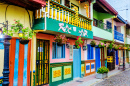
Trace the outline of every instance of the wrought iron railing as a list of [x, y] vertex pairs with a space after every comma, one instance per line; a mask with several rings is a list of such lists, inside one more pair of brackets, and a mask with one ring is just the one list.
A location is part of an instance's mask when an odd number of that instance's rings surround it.
[[65, 6], [58, 3], [59, 2], [51, 1], [46, 1], [46, 7], [42, 8], [43, 9], [36, 10], [35, 19], [42, 18], [44, 18], [45, 17], [45, 13], [44, 15], [43, 11], [49, 14], [46, 15], [46, 17], [51, 18], [56, 20], [59, 21], [66, 23], [71, 24], [78, 27], [89, 30], [92, 30], [91, 24], [92, 20], [89, 18], [80, 14], [79, 13], [77, 9], [71, 9]]
[[99, 28], [103, 29], [109, 32], [112, 32], [112, 27], [104, 23], [100, 20], [98, 20], [94, 18], [93, 21], [93, 26], [95, 26]]
[[124, 42], [124, 39], [123, 34], [115, 30], [114, 31], [114, 39]]

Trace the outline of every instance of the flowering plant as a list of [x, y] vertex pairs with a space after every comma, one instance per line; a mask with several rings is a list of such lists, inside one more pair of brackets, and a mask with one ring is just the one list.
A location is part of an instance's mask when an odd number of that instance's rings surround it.
[[79, 49], [82, 45], [84, 41], [84, 40], [81, 39], [81, 36], [79, 36], [75, 39], [77, 39], [75, 42], [76, 47]]
[[120, 49], [124, 49], [122, 45], [119, 45], [119, 49], [122, 50]]
[[102, 42], [99, 42], [98, 47], [100, 47], [101, 48], [106, 46], [107, 45]]
[[118, 50], [119, 48], [118, 44], [117, 46], [116, 44], [114, 47], [115, 50]]
[[21, 22], [20, 24], [20, 20], [16, 20], [18, 21], [14, 20], [15, 22], [15, 23], [11, 25], [11, 29], [7, 30], [8, 29], [4, 28], [3, 33], [7, 35], [13, 36], [14, 33], [18, 34], [20, 30], [21, 31], [22, 31], [23, 34], [22, 39], [28, 40], [26, 39], [32, 38], [33, 34], [34, 36], [34, 31], [31, 31], [33, 30], [28, 28], [30, 27], [26, 27], [26, 29]]
[[109, 69], [105, 67], [102, 67], [98, 69], [97, 72], [98, 73], [103, 74], [104, 73], [108, 73], [109, 71]]
[[65, 44], [69, 39], [66, 38], [65, 35], [57, 35], [54, 37], [54, 41], [60, 44]]
[[90, 45], [94, 47], [96, 44], [97, 43], [93, 40], [94, 41], [91, 41]]

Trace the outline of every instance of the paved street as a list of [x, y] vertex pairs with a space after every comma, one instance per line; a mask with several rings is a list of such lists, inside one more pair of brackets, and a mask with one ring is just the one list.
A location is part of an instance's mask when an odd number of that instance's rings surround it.
[[122, 72], [116, 75], [112, 76], [109, 78], [105, 79], [101, 82], [97, 83], [91, 86], [130, 86], [130, 69], [127, 70]]

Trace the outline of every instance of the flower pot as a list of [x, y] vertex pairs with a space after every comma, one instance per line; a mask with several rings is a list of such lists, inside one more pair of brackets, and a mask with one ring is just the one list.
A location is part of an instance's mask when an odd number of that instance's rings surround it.
[[23, 44], [28, 44], [29, 40], [20, 39], [20, 43]]
[[96, 78], [99, 79], [103, 79], [108, 77], [108, 73], [104, 73], [102, 74], [96, 73]]
[[91, 45], [91, 47], [95, 47], [95, 45]]

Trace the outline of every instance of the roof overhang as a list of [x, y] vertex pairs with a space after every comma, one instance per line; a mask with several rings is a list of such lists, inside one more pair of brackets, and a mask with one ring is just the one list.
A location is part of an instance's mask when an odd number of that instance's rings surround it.
[[25, 8], [29, 10], [34, 10], [42, 8], [41, 7], [46, 5], [46, 4], [45, 0], [42, 1], [38, 0], [0, 0], [1, 3], [5, 3], [6, 4], [19, 6]]
[[105, 0], [97, 0], [97, 3], [99, 3], [110, 12], [112, 13], [110, 14], [116, 15], [119, 13]]
[[114, 19], [116, 22], [120, 22], [125, 24], [129, 23], [125, 20], [118, 14]]

